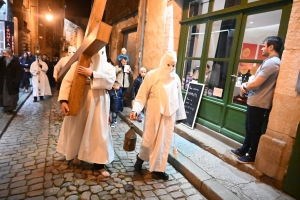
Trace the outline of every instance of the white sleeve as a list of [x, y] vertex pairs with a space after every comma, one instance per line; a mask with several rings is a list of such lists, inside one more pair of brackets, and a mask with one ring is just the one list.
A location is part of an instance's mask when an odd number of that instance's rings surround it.
[[132, 110], [133, 111], [137, 112], [138, 115], [141, 111], [142, 111], [146, 104], [148, 99], [151, 88], [152, 83], [151, 78], [152, 77], [150, 73], [147, 73], [145, 77], [143, 83], [141, 85], [135, 98]]
[[36, 62], [33, 62], [30, 67], [30, 72], [33, 76], [37, 76], [36, 75], [38, 71], [38, 70], [35, 69]]
[[48, 66], [44, 61], [42, 64], [42, 71], [46, 73], [48, 70]]
[[178, 97], [179, 107], [177, 111], [176, 112], [176, 121], [186, 119], [186, 114], [184, 106], [184, 104], [182, 96], [181, 85], [179, 77], [177, 77], [177, 81], [178, 93]]
[[58, 77], [60, 69], [61, 70], [63, 63], [63, 59], [62, 57], [54, 67], [53, 74], [53, 76], [56, 80]]
[[112, 87], [116, 79], [115, 69], [112, 65], [107, 63], [104, 71], [93, 71], [93, 78], [90, 82], [91, 86], [91, 89], [105, 89], [110, 90]]

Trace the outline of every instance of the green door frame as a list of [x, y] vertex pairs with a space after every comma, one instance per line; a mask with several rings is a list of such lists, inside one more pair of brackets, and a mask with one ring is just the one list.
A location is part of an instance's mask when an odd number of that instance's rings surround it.
[[[282, 15], [278, 35], [284, 38], [285, 37], [293, 0], [267, 0], [247, 3], [247, 0], [242, 0], [241, 5], [232, 7], [217, 11], [211, 12], [213, 6], [214, 0], [209, 5], [208, 13], [201, 15], [187, 18], [188, 14], [189, 4], [192, 0], [184, 1], [183, 12], [183, 17], [180, 37], [177, 66], [182, 66], [177, 68], [177, 72], [182, 79], [186, 59], [200, 60], [199, 82], [203, 82], [205, 74], [205, 67], [208, 60], [213, 61], [227, 61], [229, 63], [224, 92], [223, 99], [219, 99], [203, 96], [199, 111], [197, 115], [196, 122], [214, 130], [235, 140], [243, 143], [245, 132], [244, 127], [245, 113], [246, 107], [244, 106], [232, 103], [232, 97], [234, 88], [232, 85], [232, 80], [231, 75], [236, 73], [239, 62], [252, 62], [258, 63], [263, 61], [253, 60], [240, 60], [239, 56], [243, 41], [247, 19], [249, 15], [281, 9], [282, 9]], [[231, 50], [232, 55], [228, 58], [208, 58], [209, 43], [210, 39], [212, 24], [214, 21], [227, 19], [230, 18], [236, 18], [236, 25], [233, 42]], [[186, 57], [185, 53], [186, 50], [189, 26], [200, 24], [202, 23], [206, 23], [206, 27], [202, 52], [201, 57], [194, 58]], [[205, 118], [208, 117], [216, 121], [211, 121]], [[186, 91], [183, 91], [184, 96]]]

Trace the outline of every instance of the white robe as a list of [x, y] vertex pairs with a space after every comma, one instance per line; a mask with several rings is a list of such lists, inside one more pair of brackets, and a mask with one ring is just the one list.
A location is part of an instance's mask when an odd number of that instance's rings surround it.
[[[110, 98], [107, 90], [111, 89], [116, 77], [114, 68], [111, 64], [107, 63], [105, 67], [101, 65], [97, 71], [97, 65], [93, 69], [93, 78], [90, 85], [86, 85], [81, 99], [79, 112], [77, 116], [65, 116], [62, 126], [57, 147], [57, 152], [65, 155], [67, 160], [71, 160], [78, 155], [78, 158], [85, 161], [100, 164], [106, 164], [111, 163], [114, 159], [114, 153], [111, 132], [109, 124], [109, 118]], [[73, 78], [76, 71], [77, 62], [75, 62], [70, 69], [64, 78], [62, 83], [58, 100], [68, 100]]]
[[60, 70], [64, 67], [71, 57], [72, 56], [64, 56], [66, 57], [62, 57], [59, 61], [54, 67], [53, 76], [55, 79], [58, 79], [58, 77]]
[[160, 102], [162, 89], [160, 85], [162, 85], [159, 81], [159, 69], [155, 69], [147, 73], [135, 99], [134, 105], [132, 110], [140, 113], [145, 105], [146, 109], [144, 128], [142, 143], [140, 148], [139, 157], [145, 161], [149, 161], [150, 168], [149, 171], [157, 171], [164, 172], [166, 167], [168, 155], [171, 144], [174, 126], [177, 120], [185, 119], [186, 116], [181, 93], [180, 80], [177, 73], [173, 81], [167, 84], [174, 84], [173, 88], [177, 89], [177, 95], [173, 97], [179, 99], [174, 99], [174, 101], [178, 101], [179, 107], [173, 115], [169, 116], [164, 115], [159, 112], [161, 108], [161, 104]]
[[[48, 67], [46, 63], [40, 60], [39, 62], [42, 67], [38, 66], [37, 61], [33, 62], [30, 67], [30, 72], [32, 75], [33, 94], [33, 96], [37, 97], [38, 96], [52, 95], [51, 90], [49, 83], [48, 76], [47, 78], [46, 72], [48, 71]], [[40, 72], [38, 75], [37, 72]]]

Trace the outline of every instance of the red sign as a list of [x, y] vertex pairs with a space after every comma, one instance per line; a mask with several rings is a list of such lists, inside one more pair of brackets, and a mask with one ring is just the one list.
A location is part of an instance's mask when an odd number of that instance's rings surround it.
[[242, 59], [255, 59], [257, 47], [257, 44], [243, 43], [242, 49], [240, 57]]
[[14, 52], [14, 23], [12, 22], [5, 21], [5, 48], [9, 47], [10, 49], [11, 47], [13, 54]]

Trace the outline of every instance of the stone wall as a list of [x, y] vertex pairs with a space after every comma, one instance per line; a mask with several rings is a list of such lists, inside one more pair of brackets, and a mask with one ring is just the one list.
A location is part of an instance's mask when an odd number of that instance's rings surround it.
[[167, 2], [159, 0], [147, 0], [146, 19], [145, 30], [144, 41], [143, 54], [142, 65], [148, 70], [154, 69], [158, 67], [160, 62], [160, 58], [161, 58], [164, 52], [164, 46], [165, 28], [166, 16]]
[[[9, 16], [11, 16], [7, 18], [8, 22], [10, 18], [13, 18], [15, 28], [14, 32], [15, 38], [15, 54], [22, 54], [23, 51], [32, 51], [35, 44], [37, 40], [37, 9], [36, 4], [37, 0], [28, 0], [23, 2], [22, 0], [16, 0], [12, 3], [4, 4], [10, 7], [8, 11], [10, 12]], [[33, 42], [34, 40], [35, 42], [34, 44]], [[1, 11], [0, 14], [1, 16]]]
[[67, 52], [67, 47], [71, 45], [76, 47], [78, 49], [81, 44], [83, 40], [84, 35], [84, 31], [78, 26], [72, 22], [67, 19], [65, 19], [64, 22], [64, 31], [63, 35], [65, 39], [65, 42], [62, 50], [64, 51], [62, 52]]
[[162, 51], [166, 52], [168, 50], [173, 50], [177, 52], [178, 52], [179, 40], [181, 27], [180, 23], [179, 23], [182, 17], [182, 12], [183, 0], [177, 0], [173, 1], [169, 1], [167, 5], [166, 16], [165, 32], [164, 41], [164, 50]]
[[282, 58], [279, 75], [277, 81], [272, 110], [270, 114], [268, 126], [266, 133], [261, 137], [258, 149], [257, 156], [255, 163], [256, 168], [268, 176], [278, 181], [282, 182], [288, 166], [292, 151], [292, 149], [296, 135], [297, 128], [300, 121], [300, 95], [295, 90], [298, 73], [300, 69], [300, 39], [299, 35], [300, 29], [299, 25], [300, 17], [300, 0], [295, 0], [292, 8], [285, 45], [285, 49]]
[[119, 21], [125, 17], [127, 17], [133, 13], [137, 12], [140, 0], [107, 0], [105, 9], [114, 12], [105, 12], [104, 14], [103, 21], [109, 24], [111, 24], [115, 23]]

